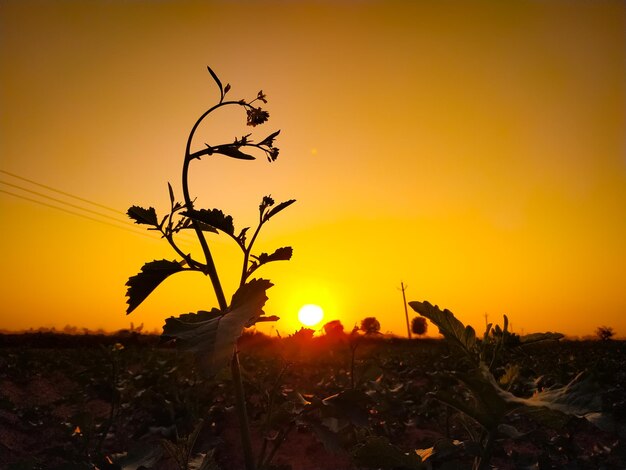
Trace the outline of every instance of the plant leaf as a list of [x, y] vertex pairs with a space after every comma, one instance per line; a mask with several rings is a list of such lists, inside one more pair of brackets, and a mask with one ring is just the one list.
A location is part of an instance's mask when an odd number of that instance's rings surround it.
[[455, 317], [453, 313], [446, 309], [441, 311], [438, 306], [434, 306], [426, 301], [423, 302], [413, 301], [408, 304], [417, 312], [427, 318], [439, 328], [441, 334], [448, 340], [462, 348], [470, 358], [475, 359], [476, 347], [476, 337], [474, 329], [470, 326], [466, 326]]
[[244, 227], [240, 232], [236, 239], [240, 246], [245, 249], [246, 240], [246, 236], [247, 232], [250, 228], [251, 227]]
[[529, 407], [532, 415], [541, 419], [543, 409], [547, 411], [546, 417], [553, 411], [557, 411], [566, 415], [588, 419], [593, 424], [600, 426], [608, 422], [601, 413], [602, 405], [600, 390], [597, 384], [589, 377], [585, 377], [584, 373], [580, 373], [571, 381], [563, 387], [552, 388], [536, 393], [531, 398], [521, 398], [512, 396], [511, 401]]
[[223, 101], [224, 93], [223, 87], [221, 82], [213, 70], [208, 66], [207, 67], [207, 68], [212, 77], [218, 86], [220, 91], [221, 99]]
[[280, 134], [280, 130], [277, 131], [271, 134], [261, 141], [258, 145], [261, 146], [263, 145], [272, 146], [273, 144], [274, 139]]
[[253, 160], [257, 159], [254, 156], [241, 152], [238, 145], [228, 144], [224, 145], [220, 145], [212, 148], [213, 153], [224, 154], [222, 155], [228, 156], [232, 158], [243, 160]]
[[154, 208], [150, 207], [147, 209], [137, 206], [132, 206], [128, 209], [127, 214], [130, 218], [134, 220], [136, 224], [142, 224], [149, 225], [157, 227], [159, 225], [156, 212]]
[[283, 210], [292, 204], [297, 201], [294, 199], [290, 199], [292, 200], [285, 201], [280, 203], [276, 206], [271, 209], [264, 217], [264, 221], [268, 220], [279, 212]]
[[[197, 226], [201, 231], [214, 233], [218, 233], [217, 229], [205, 223], [196, 220]], [[183, 223], [180, 229], [194, 229], [194, 227], [191, 219], [187, 217], [188, 218], [185, 218]]]
[[169, 261], [164, 259], [162, 260], [157, 260], [147, 263], [141, 268], [141, 272], [134, 276], [130, 277], [126, 284], [128, 288], [126, 293], [128, 306], [126, 314], [129, 314], [163, 281], [172, 274], [184, 270], [183, 266], [178, 261]]
[[202, 209], [198, 210], [192, 209], [183, 213], [183, 215], [200, 222], [220, 230], [234, 237], [234, 228], [232, 216], [226, 215], [219, 209]]
[[170, 200], [172, 208], [174, 208], [175, 200], [174, 193], [171, 185], [168, 181], [168, 187]]
[[555, 332], [547, 332], [543, 333], [534, 333], [522, 336], [520, 339], [521, 344], [524, 345], [545, 341], [557, 341], [563, 338], [564, 336], [563, 334]]
[[233, 296], [229, 310], [223, 314], [215, 308], [210, 312], [201, 312], [182, 315], [178, 318], [172, 317], [168, 318], [163, 329], [163, 336], [176, 338], [181, 348], [194, 352], [207, 375], [212, 375], [228, 364], [232, 356], [236, 342], [245, 327], [250, 326], [263, 317], [263, 307], [267, 299], [266, 292], [272, 285], [269, 281], [262, 279], [255, 279], [241, 286]]
[[272, 254], [262, 253], [257, 257], [255, 256], [253, 257], [257, 260], [252, 264], [251, 269], [255, 269], [267, 263], [275, 261], [287, 261], [291, 259], [293, 252], [292, 247], [281, 247], [274, 251]]

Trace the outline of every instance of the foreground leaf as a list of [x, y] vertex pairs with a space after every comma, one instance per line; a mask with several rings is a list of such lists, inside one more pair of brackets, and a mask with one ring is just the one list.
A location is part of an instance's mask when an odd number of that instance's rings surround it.
[[580, 373], [574, 379], [564, 386], [547, 389], [537, 393], [529, 398], [522, 398], [516, 397], [511, 400], [526, 407], [526, 412], [539, 421], [554, 421], [554, 411], [567, 415], [586, 419], [600, 429], [610, 430], [612, 426], [612, 421], [607, 415], [602, 413], [602, 403], [599, 386], [590, 377]]
[[252, 325], [264, 317], [262, 308], [267, 300], [266, 291], [273, 285], [269, 281], [262, 279], [254, 279], [240, 288], [234, 295], [228, 312], [223, 314], [215, 308], [210, 312], [200, 312], [196, 314], [184, 314], [177, 318], [173, 317], [168, 318], [163, 329], [163, 336], [176, 338], [183, 349], [194, 352], [207, 374], [212, 375], [228, 364], [232, 356], [237, 339], [241, 336], [244, 328]]
[[156, 260], [145, 264], [137, 275], [130, 277], [126, 285], [128, 288], [126, 293], [128, 306], [126, 314], [129, 314], [163, 281], [168, 277], [173, 274], [183, 270], [183, 266], [178, 261], [169, 261], [164, 259], [162, 260]]
[[557, 341], [563, 338], [564, 336], [563, 334], [555, 332], [547, 332], [543, 333], [534, 333], [525, 335], [520, 338], [520, 343], [523, 345], [545, 341]]
[[440, 332], [446, 339], [460, 347], [472, 359], [476, 359], [476, 337], [474, 329], [470, 326], [466, 326], [455, 317], [453, 313], [446, 309], [441, 311], [438, 306], [434, 306], [426, 301], [423, 302], [413, 301], [408, 303], [413, 309], [421, 315], [427, 318], [438, 327]]

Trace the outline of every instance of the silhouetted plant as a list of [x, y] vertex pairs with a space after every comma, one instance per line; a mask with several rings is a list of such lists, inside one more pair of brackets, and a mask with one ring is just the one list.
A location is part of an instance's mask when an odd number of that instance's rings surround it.
[[333, 320], [323, 325], [324, 334], [328, 337], [333, 338], [340, 338], [344, 336], [344, 327], [340, 320]]
[[371, 335], [380, 334], [380, 330], [381, 326], [379, 321], [374, 317], [365, 317], [361, 322], [360, 326], [360, 330], [364, 332], [367, 335]]
[[418, 316], [412, 319], [411, 324], [411, 332], [416, 335], [424, 335], [427, 331], [427, 327], [428, 327], [426, 318]]
[[[223, 86], [216, 74], [208, 67], [209, 73], [217, 85], [220, 95], [218, 103], [211, 107], [198, 118], [188, 136], [182, 170], [182, 202], [177, 201], [172, 186], [168, 183], [170, 206], [169, 213], [159, 218], [155, 209], [132, 206], [127, 213], [137, 224], [147, 225], [149, 230], [158, 231], [179, 256], [179, 260], [157, 260], [144, 264], [140, 273], [127, 280], [128, 313], [132, 312], [157, 286], [172, 274], [187, 271], [199, 272], [209, 277], [218, 302], [218, 308], [168, 318], [163, 329], [163, 336], [175, 338], [180, 346], [194, 352], [207, 374], [212, 375], [230, 362], [240, 423], [246, 470], [254, 467], [247, 414], [236, 344], [245, 327], [249, 327], [258, 322], [278, 320], [275, 316], [266, 317], [262, 309], [267, 299], [266, 290], [273, 285], [266, 279], [249, 279], [258, 268], [270, 262], [291, 259], [292, 247], [280, 247], [272, 253], [253, 254], [252, 250], [263, 224], [296, 201], [289, 200], [276, 204], [272, 197], [264, 196], [259, 206], [259, 217], [251, 237], [248, 238], [250, 226], [236, 232], [232, 217], [217, 209], [197, 208], [189, 190], [189, 171], [191, 162], [206, 157], [215, 158], [219, 155], [242, 160], [254, 160], [253, 152], [264, 154], [270, 163], [277, 159], [280, 150], [273, 144], [280, 131], [273, 132], [258, 142], [253, 141], [250, 134], [235, 138], [233, 142], [215, 145], [207, 143], [201, 150], [192, 150], [195, 133], [206, 117], [224, 107], [241, 108], [246, 114], [246, 124], [253, 127], [268, 121], [269, 113], [260, 107], [259, 103], [267, 103], [266, 96], [261, 90], [253, 100], [225, 100], [231, 85]], [[242, 251], [242, 266], [239, 286], [228, 305], [205, 233], [219, 233], [228, 235]], [[197, 259], [180, 248], [175, 237], [185, 230], [194, 230], [205, 260]]]
[[[481, 446], [481, 455], [477, 457], [473, 468], [480, 470], [490, 469], [490, 462], [496, 440], [501, 436], [513, 437], [522, 435], [514, 426], [504, 423], [505, 418], [514, 413], [522, 413], [542, 424], [557, 425], [569, 416], [585, 418], [599, 427], [606, 427], [608, 420], [601, 412], [601, 405], [595, 384], [581, 374], [562, 387], [528, 390], [533, 392], [531, 398], [524, 398], [511, 393], [514, 382], [523, 382], [536, 385], [536, 381], [520, 378], [520, 368], [508, 362], [503, 374], [495, 374], [495, 364], [502, 362], [501, 357], [510, 348], [519, 348], [536, 342], [559, 340], [564, 336], [559, 333], [537, 333], [526, 336], [515, 343], [508, 339], [511, 334], [508, 330], [508, 319], [505, 314], [503, 327], [496, 326], [492, 332], [492, 324], [488, 324], [482, 340], [477, 337], [474, 328], [463, 324], [447, 308], [443, 311], [427, 302], [412, 301], [408, 303], [415, 311], [435, 324], [457, 357], [457, 368], [448, 372], [450, 378], [455, 379], [464, 389], [459, 393], [454, 393], [454, 389], [442, 389], [428, 394], [478, 423], [480, 430], [479, 434], [468, 431], [470, 438]], [[468, 393], [474, 400], [467, 401]]]
[[315, 332], [313, 329], [303, 327], [298, 330], [292, 335], [288, 337], [292, 338], [297, 341], [303, 341], [307, 342], [312, 340]]
[[611, 339], [615, 334], [615, 333], [612, 327], [605, 326], [597, 327], [596, 334], [601, 341], [607, 341]]

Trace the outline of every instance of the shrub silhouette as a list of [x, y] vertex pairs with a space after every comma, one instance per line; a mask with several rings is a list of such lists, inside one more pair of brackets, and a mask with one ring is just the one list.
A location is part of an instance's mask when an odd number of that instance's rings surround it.
[[366, 317], [361, 321], [360, 330], [364, 332], [367, 336], [368, 335], [380, 334], [380, 330], [381, 326], [379, 321], [374, 317]]
[[426, 318], [425, 317], [417, 316], [412, 319], [411, 326], [411, 330], [413, 334], [418, 335], [424, 335], [427, 331], [427, 327], [428, 327]]
[[328, 337], [333, 338], [339, 338], [344, 336], [344, 327], [342, 323], [338, 320], [333, 320], [323, 325], [324, 334]]
[[312, 340], [314, 335], [314, 330], [309, 328], [305, 328], [303, 327], [298, 330], [292, 335], [289, 336], [295, 340], [304, 342]]
[[615, 334], [613, 328], [606, 326], [597, 327], [596, 334], [601, 341], [607, 341], [611, 339]]

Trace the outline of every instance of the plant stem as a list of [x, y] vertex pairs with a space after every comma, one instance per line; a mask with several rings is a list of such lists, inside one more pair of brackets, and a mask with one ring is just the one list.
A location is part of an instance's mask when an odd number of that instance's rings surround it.
[[235, 349], [231, 362], [231, 374], [232, 374], [236, 406], [240, 427], [242, 445], [243, 449], [245, 470], [255, 470], [255, 465], [250, 432], [244, 391], [238, 355], [238, 351]]
[[[240, 102], [232, 101], [225, 102], [221, 101], [209, 109], [198, 118], [191, 130], [187, 141], [182, 172], [182, 186], [185, 205], [188, 210], [193, 210], [193, 204], [189, 192], [188, 178], [189, 170], [189, 166], [192, 159], [191, 152], [191, 145], [196, 131], [200, 124], [210, 113], [223, 106], [232, 105], [244, 105]], [[212, 283], [217, 300], [221, 311], [225, 313], [228, 306], [211, 253], [203, 233], [197, 221], [192, 219], [192, 224], [202, 248], [206, 261], [206, 273], [209, 277]]]
[[244, 256], [242, 272], [240, 280], [240, 287], [244, 285], [247, 277], [250, 273], [247, 272], [249, 259], [252, 247], [258, 235], [263, 224], [263, 220], [261, 220], [254, 233], [251, 239], [247, 248], [244, 247]]
[[[225, 312], [228, 306], [211, 253], [203, 233], [197, 221], [192, 219], [192, 224], [202, 248], [206, 261], [206, 273], [209, 277], [212, 283], [215, 294], [221, 311]], [[183, 165], [182, 184], [185, 203], [188, 210], [193, 210], [193, 205], [189, 194], [188, 177], [190, 160], [187, 156]]]

